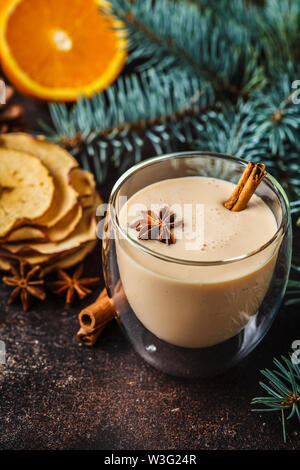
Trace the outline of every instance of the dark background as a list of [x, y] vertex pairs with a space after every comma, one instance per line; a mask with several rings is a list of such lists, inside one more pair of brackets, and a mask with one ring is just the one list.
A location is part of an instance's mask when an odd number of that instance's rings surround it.
[[[250, 400], [255, 396], [266, 395], [257, 382], [263, 378], [258, 370], [272, 366], [272, 358], [287, 355], [294, 340], [300, 338], [300, 319], [299, 306], [281, 308], [270, 331], [254, 352], [239, 365], [224, 375], [212, 379], [188, 380], [174, 378], [157, 371], [147, 364], [135, 353], [115, 322], [111, 323], [101, 336], [96, 346], [89, 348], [78, 345], [75, 336], [78, 327], [77, 314], [88, 302], [93, 300], [103, 286], [102, 273], [101, 282], [89, 299], [78, 303], [73, 307], [65, 307], [64, 300], [49, 294], [46, 302], [36, 303], [27, 313], [23, 312], [20, 304], [7, 305], [10, 288], [0, 283], [0, 339], [5, 341], [7, 350], [7, 364], [0, 366], [0, 449], [241, 449], [300, 449], [300, 429], [296, 417], [287, 422], [287, 444], [283, 443], [280, 413], [251, 413]], [[37, 118], [48, 118], [46, 106], [21, 98], [25, 106], [29, 130], [37, 130]], [[98, 275], [101, 271], [100, 245], [85, 263], [87, 274]], [[104, 187], [100, 188], [102, 196], [106, 199], [112, 184], [118, 176], [115, 172]]]

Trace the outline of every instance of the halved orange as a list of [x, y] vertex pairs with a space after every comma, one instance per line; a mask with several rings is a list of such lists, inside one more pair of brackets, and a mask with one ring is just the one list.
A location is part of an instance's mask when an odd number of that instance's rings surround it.
[[103, 90], [113, 82], [120, 72], [127, 58], [126, 38], [121, 24], [115, 17], [101, 13], [99, 6], [109, 7], [107, 0], [6, 0], [7, 2], [0, 12], [0, 49], [1, 65], [8, 78], [22, 93], [46, 100], [56, 100], [73, 101], [80, 95], [90, 96], [95, 92]]
[[0, 7], [0, 15], [1, 13], [7, 5], [8, 4], [10, 0], [1, 0]]

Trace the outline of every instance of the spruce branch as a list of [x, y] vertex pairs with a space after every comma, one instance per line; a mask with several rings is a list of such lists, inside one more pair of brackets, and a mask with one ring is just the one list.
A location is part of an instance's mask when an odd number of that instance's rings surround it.
[[143, 68], [153, 66], [162, 70], [168, 70], [174, 65], [191, 69], [193, 73], [210, 80], [215, 90], [227, 93], [231, 96], [248, 96], [249, 91], [264, 86], [266, 80], [263, 69], [259, 62], [259, 51], [257, 45], [253, 43], [253, 38], [247, 29], [236, 22], [231, 22], [230, 27], [224, 27], [224, 18], [220, 17], [216, 18], [212, 9], [201, 11], [183, 2], [179, 2], [160, 0], [147, 0], [131, 2], [124, 0], [112, 0], [114, 14], [122, 20], [125, 26], [131, 49], [130, 61], [143, 58]]
[[262, 412], [269, 411], [281, 411], [282, 424], [284, 443], [286, 440], [285, 411], [289, 410], [290, 412], [286, 418], [289, 419], [296, 415], [300, 424], [300, 366], [291, 360], [282, 356], [282, 362], [276, 359], [272, 360], [277, 368], [272, 371], [268, 369], [262, 370], [261, 373], [268, 379], [268, 385], [263, 382], [259, 382], [261, 386], [269, 395], [265, 397], [257, 397], [252, 399], [251, 404], [253, 405], [262, 404], [265, 408], [253, 409], [252, 411]]
[[203, 129], [200, 139], [196, 141], [197, 148], [204, 150], [208, 150], [233, 155], [239, 158], [256, 161], [264, 161], [268, 148], [267, 143], [265, 139], [259, 139], [256, 133], [256, 103], [239, 101], [238, 106], [229, 105], [219, 112], [211, 111], [202, 117]]
[[289, 66], [295, 64], [299, 64], [300, 58], [300, 50], [299, 46], [300, 40], [300, 2], [297, 0], [286, 0], [282, 1], [272, 0], [266, 0], [264, 8], [257, 10], [255, 17], [257, 28], [265, 58], [265, 63], [268, 75], [277, 80], [278, 75], [278, 71], [283, 71]]
[[257, 122], [258, 124], [257, 131], [260, 136], [267, 139], [270, 150], [272, 154], [279, 154], [284, 156], [284, 147], [288, 144], [296, 148], [300, 148], [300, 104], [294, 103], [293, 98], [295, 90], [292, 89], [292, 83], [295, 77], [285, 74], [279, 77], [278, 85], [271, 87], [263, 92], [257, 94], [251, 97], [257, 102]]
[[179, 69], [173, 70], [171, 74], [165, 74], [161, 75], [154, 70], [150, 69], [138, 75], [134, 74], [122, 77], [104, 93], [96, 95], [91, 99], [81, 99], [69, 109], [66, 105], [54, 103], [49, 106], [54, 129], [42, 125], [50, 139], [69, 149], [74, 155], [78, 155], [84, 168], [95, 172], [97, 179], [101, 182], [105, 179], [110, 161], [117, 167], [121, 165], [125, 168], [129, 164], [140, 160], [145, 146], [150, 144], [156, 154], [169, 151], [171, 141], [186, 142], [187, 138], [194, 133], [199, 133], [202, 129], [199, 119], [202, 114], [217, 106], [212, 88], [209, 84]]
[[[300, 303], [300, 281], [298, 280], [294, 280], [290, 279], [287, 284], [286, 297], [289, 297], [285, 300], [284, 305], [289, 306], [295, 305]], [[299, 266], [294, 268], [299, 269]]]
[[287, 74], [280, 78], [280, 84], [269, 88], [259, 93], [254, 93], [246, 103], [240, 100], [236, 106], [230, 105], [224, 106], [221, 112], [208, 112], [202, 119], [204, 129], [196, 145], [203, 150], [208, 149], [212, 151], [223, 152], [248, 160], [261, 161], [265, 162], [269, 170], [281, 183], [292, 199], [299, 200], [300, 186], [300, 164], [299, 160], [300, 138], [300, 105], [292, 102], [291, 79]]

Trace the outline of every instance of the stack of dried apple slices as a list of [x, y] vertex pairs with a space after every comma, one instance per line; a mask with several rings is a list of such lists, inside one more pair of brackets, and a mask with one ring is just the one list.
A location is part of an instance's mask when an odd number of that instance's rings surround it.
[[96, 243], [96, 209], [101, 200], [96, 190], [94, 177], [91, 173], [80, 168], [73, 156], [56, 144], [21, 133], [12, 133], [0, 135], [0, 269], [9, 270], [12, 259], [21, 257], [33, 266], [41, 265], [41, 273], [45, 273], [59, 267], [64, 268], [72, 266], [82, 260], [94, 247]]

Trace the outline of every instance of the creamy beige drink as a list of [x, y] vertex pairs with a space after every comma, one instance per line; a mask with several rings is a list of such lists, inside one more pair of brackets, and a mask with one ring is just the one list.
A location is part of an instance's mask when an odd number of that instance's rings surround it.
[[[277, 254], [273, 245], [241, 261], [212, 264], [212, 261], [226, 260], [247, 254], [259, 248], [271, 239], [277, 229], [276, 221], [270, 209], [258, 196], [253, 195], [246, 209], [240, 212], [229, 211], [223, 205], [233, 191], [234, 185], [230, 182], [208, 177], [185, 177], [165, 180], [148, 186], [134, 194], [122, 208], [119, 215], [120, 226], [142, 246], [170, 260], [160, 258], [145, 252], [135, 244], [124, 238], [116, 241], [117, 257], [121, 280], [129, 302], [135, 314], [145, 327], [158, 337], [174, 345], [195, 348], [215, 345], [237, 334], [256, 312], [268, 289], [272, 275]], [[141, 218], [141, 210], [152, 210], [158, 214], [161, 207], [168, 206], [183, 223], [172, 229], [177, 243], [168, 245], [157, 240], [138, 240], [139, 232], [132, 223]], [[194, 262], [211, 262], [202, 265]]]

